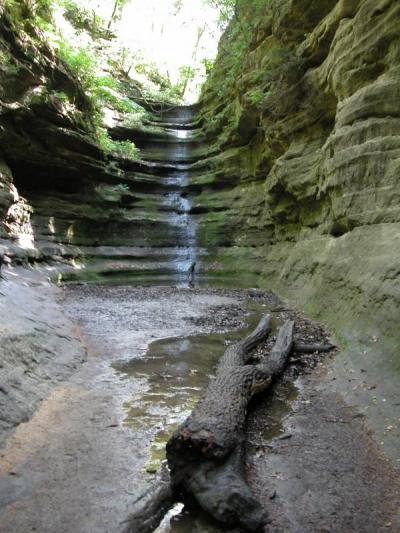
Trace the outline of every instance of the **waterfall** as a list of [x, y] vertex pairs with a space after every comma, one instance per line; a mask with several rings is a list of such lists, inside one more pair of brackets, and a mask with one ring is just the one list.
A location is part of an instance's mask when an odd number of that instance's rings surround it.
[[[190, 164], [178, 164], [172, 175], [167, 178], [170, 184], [175, 186], [176, 190], [170, 192], [165, 195], [164, 205], [170, 214], [170, 221], [172, 231], [176, 233], [176, 245], [186, 252], [178, 255], [175, 263], [175, 267], [179, 278], [186, 277], [188, 270], [192, 263], [197, 261], [197, 224], [195, 219], [191, 213], [192, 202], [187, 193], [190, 177]], [[192, 133], [190, 130], [178, 129], [172, 129], [168, 131], [176, 140], [173, 144], [173, 148], [170, 153], [171, 157], [175, 157], [176, 161], [189, 159], [190, 151], [187, 140], [191, 137]]]

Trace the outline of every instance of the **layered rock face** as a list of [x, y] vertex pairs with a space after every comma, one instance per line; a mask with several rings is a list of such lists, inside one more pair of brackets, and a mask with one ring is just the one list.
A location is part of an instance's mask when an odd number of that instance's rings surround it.
[[[195, 230], [188, 218], [190, 203], [188, 196], [188, 169], [196, 158], [201, 157], [194, 119], [195, 107], [176, 108], [151, 102], [141, 102], [144, 107], [149, 106], [149, 116], [155, 118], [145, 127], [124, 127], [118, 117], [109, 133], [114, 140], [133, 140], [140, 150], [141, 157], [139, 161], [105, 152], [98, 141], [94, 122], [95, 110], [77, 78], [49, 47], [40, 31], [32, 27], [28, 10], [25, 24], [23, 11], [16, 16], [3, 6], [0, 10], [0, 53], [3, 60], [0, 72], [0, 204], [3, 222], [0, 229], [0, 254], [6, 254], [16, 261], [83, 260], [92, 267], [86, 270], [95, 280], [104, 273], [147, 272], [178, 273], [187, 269], [192, 259], [190, 249], [194, 247]], [[132, 98], [139, 98], [132, 85]], [[22, 1], [19, 10], [29, 9]]]
[[[265, 285], [274, 287], [342, 330], [366, 340], [376, 333], [385, 342], [390, 354], [385, 364], [392, 371], [400, 365], [396, 340], [400, 305], [400, 292], [398, 259], [400, 252], [399, 172], [400, 168], [400, 41], [398, 35], [400, 4], [393, 0], [311, 2], [286, 0], [270, 2], [260, 16], [257, 27], [252, 21], [253, 12], [240, 3], [235, 18], [223, 37], [215, 68], [202, 94], [201, 105], [204, 133], [219, 153], [208, 160], [202, 192], [197, 199], [198, 208], [208, 210], [199, 223], [200, 243], [213, 243], [218, 248], [213, 257], [213, 266], [227, 272], [251, 270], [260, 274]], [[250, 27], [251, 35], [233, 77], [232, 73], [238, 54], [237, 41]]]
[[[1, 231], [1, 237], [11, 237], [11, 242], [2, 242], [10, 255], [24, 259], [41, 258], [41, 242], [34, 243], [35, 237], [40, 241], [40, 233], [36, 236], [31, 219], [36, 198], [47, 198], [51, 204], [54, 197], [73, 197], [78, 193], [82, 196], [90, 187], [90, 179], [110, 179], [104, 154], [98, 147], [93, 137], [94, 129], [91, 117], [92, 107], [79, 82], [47, 45], [40, 31], [32, 26], [32, 18], [23, 12], [27, 7], [22, 3], [15, 6], [21, 10], [17, 17], [3, 5], [0, 9], [0, 52], [1, 56], [0, 81], [0, 194], [0, 199], [4, 222]], [[57, 245], [51, 253], [55, 255], [67, 254], [63, 242], [69, 241], [66, 234], [62, 229], [58, 234]], [[49, 235], [52, 243], [51, 230], [47, 229]]]
[[132, 139], [142, 151], [140, 162], [106, 156], [96, 142], [91, 106], [78, 82], [29, 24], [17, 28], [3, 7], [0, 12], [1, 78], [0, 111], [0, 204], [4, 217], [0, 238], [8, 254], [25, 259], [40, 259], [85, 257], [96, 262], [95, 272], [183, 271], [195, 257], [201, 270], [225, 277], [253, 273], [260, 284], [273, 287], [337, 327], [366, 340], [383, 333], [389, 354], [395, 354], [399, 306], [398, 256], [400, 251], [398, 189], [400, 141], [400, 45], [398, 37], [400, 6], [393, 0], [349, 0], [316, 2], [273, 0], [257, 12], [259, 2], [239, 2], [236, 15], [221, 41], [219, 56], [197, 108], [158, 110], [147, 130], [117, 127], [109, 131], [114, 139]]

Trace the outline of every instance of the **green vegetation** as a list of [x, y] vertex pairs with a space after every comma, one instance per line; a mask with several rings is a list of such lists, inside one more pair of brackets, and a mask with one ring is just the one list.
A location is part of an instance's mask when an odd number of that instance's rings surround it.
[[64, 16], [75, 28], [78, 31], [86, 31], [94, 39], [110, 39], [114, 36], [106, 27], [106, 23], [103, 18], [98, 15], [94, 10], [88, 10], [78, 5], [74, 0], [63, 0], [62, 4], [65, 10]]
[[235, 13], [236, 0], [207, 0], [208, 4], [218, 9], [219, 11], [219, 23], [222, 28], [225, 29], [229, 22], [233, 17]]
[[98, 126], [96, 133], [96, 139], [101, 149], [108, 153], [116, 155], [123, 158], [134, 160], [138, 159], [139, 155], [139, 151], [136, 147], [134, 143], [128, 140], [122, 141], [116, 141], [112, 140], [108, 134], [106, 129]]
[[[135, 53], [123, 47], [116, 47], [114, 41], [116, 37], [112, 32], [112, 28], [121, 16], [123, 7], [130, 0], [108, 0], [111, 10], [111, 17], [106, 21], [93, 10], [74, 0], [5, 0], [7, 8], [20, 33], [26, 32], [39, 48], [45, 44], [54, 49], [71, 73], [78, 79], [87, 98], [93, 129], [94, 138], [104, 152], [126, 158], [137, 159], [140, 154], [133, 143], [114, 141], [108, 136], [104, 113], [107, 109], [119, 116], [118, 120], [126, 126], [144, 127], [144, 123], [151, 117], [142, 106], [134, 102], [133, 98], [143, 99], [151, 109], [152, 102], [164, 102], [170, 104], [180, 104], [189, 84], [196, 74], [196, 69], [190, 65], [183, 65], [180, 70], [180, 77], [177, 83], [172, 83], [168, 74], [162, 74], [154, 63], [145, 60], [139, 53]], [[32, 95], [39, 105], [51, 97], [61, 103], [70, 103], [72, 112], [75, 105], [75, 95], [60, 91], [54, 91], [49, 87]], [[70, 28], [67, 32], [55, 25], [60, 21], [59, 12], [63, 16]], [[9, 70], [14, 67], [7, 59], [7, 51], [0, 51]], [[71, 29], [76, 34], [76, 40], [71, 34]], [[140, 81], [136, 81], [135, 77], [140, 77]], [[58, 15], [54, 16], [56, 8]]]
[[65, 103], [69, 101], [68, 95], [64, 92], [60, 91], [53, 91], [52, 94], [53, 97], [59, 101]]
[[[47, 49], [46, 54], [53, 50], [60, 58], [71, 74], [79, 80], [82, 90], [75, 93], [72, 88], [46, 86], [31, 95], [32, 102], [38, 105], [48, 102], [64, 106], [71, 118], [76, 117], [79, 123], [90, 130], [94, 139], [105, 152], [120, 157], [137, 159], [140, 153], [132, 142], [112, 141], [106, 130], [117, 122], [127, 127], [150, 128], [146, 124], [152, 117], [146, 109], [151, 109], [155, 103], [180, 104], [201, 73], [211, 73], [214, 61], [202, 55], [201, 41], [206, 31], [206, 22], [197, 28], [192, 60], [180, 67], [178, 80], [173, 82], [168, 72], [161, 72], [157, 65], [144, 57], [141, 51], [133, 51], [120, 44], [114, 32], [123, 10], [130, 0], [103, 0], [109, 7], [101, 17], [90, 2], [85, 3], [81, 0], [4, 0], [13, 23], [24, 41], [34, 44], [38, 54]], [[6, 51], [0, 51], [0, 59], [4, 56], [7, 72], [17, 75], [18, 66], [11, 64]], [[177, 2], [176, 9], [180, 9], [182, 2]], [[36, 53], [36, 51], [27, 49], [27, 53]]]
[[95, 188], [95, 193], [99, 198], [108, 202], [112, 202], [118, 204], [120, 204], [123, 196], [130, 193], [129, 188], [126, 184], [121, 184], [114, 185], [100, 185]]
[[[296, 55], [294, 47], [271, 41], [267, 56], [261, 61], [253, 51], [258, 47], [254, 37], [258, 34], [257, 25], [267, 17], [272, 4], [271, 0], [206, 0], [220, 11], [220, 23], [226, 30], [220, 42], [218, 64], [218, 72], [210, 75], [203, 92], [210, 91], [221, 103], [232, 99], [239, 94], [247, 110], [251, 109], [264, 116], [269, 116], [275, 120], [297, 110], [302, 97], [302, 80], [305, 67], [304, 60]], [[240, 125], [234, 114], [227, 120], [223, 113], [207, 117], [207, 127], [209, 131], [217, 129], [221, 132], [220, 138], [229, 137]], [[246, 68], [246, 63], [251, 57], [253, 62], [251, 68]]]
[[242, 15], [243, 15], [243, 11], [252, 13], [252, 19], [253, 21], [262, 14], [262, 11], [270, 4], [270, 0], [207, 0], [207, 3], [213, 7], [219, 10], [219, 23], [222, 29], [226, 29], [230, 21], [235, 18], [238, 23], [242, 26], [242, 31], [251, 31], [253, 25], [244, 23]]
[[[92, 119], [95, 129], [94, 137], [104, 151], [124, 158], [137, 159], [138, 151], [133, 143], [129, 141], [120, 142], [114, 141], [109, 137], [103, 122], [103, 108], [109, 107], [123, 115], [133, 114], [137, 117], [145, 115], [144, 109], [132, 101], [124, 94], [122, 82], [104, 72], [108, 59], [106, 55], [102, 56], [96, 49], [96, 40], [92, 41], [94, 46], [76, 47], [69, 43], [55, 28], [51, 11], [58, 2], [50, 0], [40, 0], [29, 2], [22, 0], [5, 0], [13, 21], [21, 31], [29, 30], [29, 35], [40, 43], [47, 41], [49, 46], [56, 47], [60, 58], [79, 81], [92, 107]], [[103, 23], [100, 18], [92, 18], [91, 26], [83, 22], [87, 20], [87, 12], [78, 7], [76, 3], [70, 0], [60, 0], [60, 4], [66, 8], [70, 19], [74, 13], [74, 23], [82, 30], [89, 30], [90, 35], [103, 35], [101, 29]], [[63, 91], [54, 91], [45, 89], [32, 95], [32, 99], [39, 104], [53, 98], [62, 103], [73, 102], [71, 98]], [[7, 60], [9, 55], [8, 51], [2, 51], [1, 55], [8, 66], [8, 71], [14, 66]], [[34, 30], [35, 26], [42, 31], [42, 35], [37, 35]], [[94, 32], [96, 26], [98, 31]]]

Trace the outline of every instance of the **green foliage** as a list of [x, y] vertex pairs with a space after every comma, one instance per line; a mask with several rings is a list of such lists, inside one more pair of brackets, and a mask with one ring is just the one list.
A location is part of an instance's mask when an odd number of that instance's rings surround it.
[[215, 61], [215, 59], [205, 58], [204, 57], [201, 61], [202, 66], [203, 65], [205, 72], [207, 76], [211, 73], [214, 67]]
[[95, 191], [98, 196], [103, 200], [110, 202], [121, 202], [122, 196], [130, 193], [129, 187], [125, 184], [120, 183], [115, 185], [105, 185], [103, 184], [95, 187]]
[[248, 93], [248, 98], [253, 105], [258, 106], [262, 103], [265, 98], [265, 92], [260, 89], [255, 89]]
[[147, 112], [142, 108], [140, 108], [140, 111], [136, 111], [132, 113], [125, 115], [124, 119], [123, 120], [122, 125], [127, 128], [139, 128], [143, 126], [143, 122], [147, 117]]
[[101, 149], [105, 152], [109, 154], [113, 154], [118, 156], [124, 158], [132, 160], [137, 160], [139, 156], [139, 152], [133, 142], [127, 140], [125, 141], [115, 141], [110, 138], [105, 128], [98, 128], [97, 135], [97, 140]]
[[61, 91], [54, 91], [50, 94], [59, 101], [65, 103], [69, 101], [69, 98], [67, 94]]
[[135, 113], [137, 110], [137, 106], [129, 99], [125, 97], [119, 92], [120, 86], [118, 82], [114, 78], [103, 76], [94, 79], [93, 85], [90, 90], [90, 94], [94, 104], [99, 103], [103, 106], [106, 105], [122, 113]]
[[64, 8], [64, 16], [74, 27], [77, 31], [86, 31], [94, 39], [102, 38], [107, 39], [113, 38], [111, 32], [107, 29], [105, 20], [101, 17], [93, 10], [88, 10], [79, 5], [73, 0], [62, 0], [61, 3]]
[[135, 70], [140, 74], [144, 74], [148, 80], [158, 86], [162, 89], [166, 89], [171, 86], [171, 82], [168, 76], [161, 73], [155, 63], [142, 61], [135, 65]]
[[167, 103], [181, 103], [182, 97], [182, 85], [180, 81], [176, 84], [172, 84], [168, 76], [161, 73], [155, 63], [149, 63], [143, 61], [135, 65], [136, 72], [145, 75], [148, 80], [153, 84], [153, 87], [149, 86], [143, 88], [144, 95], [145, 99]]
[[235, 13], [235, 9], [237, 2], [236, 0], [207, 0], [207, 3], [213, 7], [219, 10], [219, 23], [222, 29], [225, 29], [229, 22], [233, 17]]
[[63, 40], [59, 40], [59, 52], [60, 56], [70, 69], [77, 77], [80, 81], [84, 89], [90, 91], [94, 84], [96, 75], [95, 74], [97, 65], [95, 56], [87, 49], [82, 47], [82, 48], [75, 49]]
[[189, 84], [195, 77], [198, 72], [198, 68], [190, 65], [184, 65], [179, 68], [179, 78], [178, 82], [175, 87], [178, 95], [182, 98], [184, 97], [187, 88]]
[[107, 27], [109, 30], [113, 23], [121, 19], [123, 8], [132, 0], [114, 0], [114, 3], [112, 13], [109, 21]]
[[112, 152], [119, 156], [127, 159], [136, 160], [139, 158], [139, 152], [134, 143], [128, 140], [123, 141], [113, 141], [113, 147]]
[[36, 15], [49, 22], [52, 22], [52, 13], [54, 2], [54, 0], [32, 0], [31, 4], [33, 10]]
[[181, 10], [183, 6], [183, 0], [175, 0], [173, 6], [173, 14], [176, 16]]
[[263, 10], [270, 2], [270, 0], [206, 0], [207, 3], [213, 7], [219, 10], [219, 23], [222, 29], [225, 29], [234, 17], [242, 23], [242, 17], [243, 11], [251, 14], [253, 23], [261, 14]]
[[123, 193], [129, 193], [130, 191], [129, 187], [127, 184], [123, 184], [122, 183], [118, 184], [113, 187], [116, 192]]
[[10, 14], [13, 22], [17, 26], [20, 31], [25, 31], [35, 38], [38, 36], [38, 30], [45, 32], [53, 30], [53, 19], [52, 15], [53, 11], [53, 0], [32, 0], [29, 2], [25, 0], [5, 0], [5, 6]]
[[98, 61], [94, 54], [89, 50], [85, 48], [73, 49], [69, 44], [64, 41], [60, 41], [60, 55], [70, 69], [77, 77], [80, 81], [84, 89], [91, 100], [94, 108], [100, 111], [101, 107], [106, 105], [122, 113], [131, 113], [137, 111], [137, 107], [132, 101], [120, 94], [121, 85], [119, 81], [110, 76], [102, 75], [97, 74], [98, 65]]
[[109, 61], [110, 65], [111, 65], [126, 76], [128, 76], [134, 65], [138, 63], [139, 59], [139, 53], [133, 53], [129, 48], [122, 46], [118, 50]]
[[[138, 159], [138, 150], [132, 141], [112, 141], [103, 125], [103, 115], [102, 108], [108, 106], [127, 116], [132, 114], [138, 121], [144, 113], [143, 109], [128, 98], [120, 81], [111, 76], [104, 74], [104, 64], [107, 60], [107, 56], [101, 56], [96, 47], [96, 39], [92, 46], [76, 48], [58, 34], [56, 40], [59, 56], [80, 82], [84, 91], [92, 103], [91, 119], [95, 131], [94, 136], [100, 147], [106, 153], [129, 159]], [[77, 25], [87, 26], [87, 11], [78, 7], [76, 3], [72, 0], [5, 0], [8, 9], [14, 23], [18, 25], [18, 30], [25, 31], [25, 27], [33, 28], [32, 37], [37, 37], [35, 26], [44, 28], [52, 24], [52, 10], [56, 2], [61, 2], [64, 8], [74, 17]], [[48, 89], [32, 94], [31, 103], [40, 105], [51, 101], [63, 103], [72, 102], [67, 94], [62, 91]], [[104, 23], [92, 12], [92, 28], [96, 26], [103, 27]], [[0, 58], [8, 65], [9, 54], [7, 50], [0, 50]], [[118, 9], [126, 2], [117, 2]]]
[[9, 50], [4, 48], [0, 48], [0, 58], [1, 70], [5, 71], [9, 76], [13, 76], [17, 75], [21, 68], [15, 63], [15, 59], [9, 51]]

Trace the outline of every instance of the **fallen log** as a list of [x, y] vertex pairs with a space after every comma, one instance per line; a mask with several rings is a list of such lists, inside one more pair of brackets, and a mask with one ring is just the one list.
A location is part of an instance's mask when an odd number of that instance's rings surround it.
[[222, 465], [208, 460], [199, 464], [187, 481], [186, 487], [190, 494], [195, 496], [197, 503], [217, 520], [223, 524], [233, 527], [240, 526], [249, 531], [256, 531], [268, 520], [268, 514], [254, 497], [244, 478], [242, 455], [242, 448], [240, 444]]
[[245, 421], [247, 404], [253, 395], [256, 388], [260, 388], [265, 381], [267, 387], [269, 377], [258, 366], [245, 365], [248, 361], [251, 350], [270, 333], [270, 315], [263, 317], [254, 331], [240, 342], [227, 348], [218, 365], [215, 378], [211, 380], [202, 398], [195, 407], [191, 414], [172, 436], [167, 445], [167, 455], [177, 453], [180, 458], [180, 463], [190, 461], [193, 454], [199, 453], [208, 458], [222, 458], [232, 450], [240, 437], [240, 433]]
[[302, 354], [306, 354], [318, 352], [321, 353], [327, 353], [333, 350], [336, 346], [330, 343], [326, 344], [315, 344], [311, 343], [309, 344], [296, 341], [294, 342], [293, 351]]
[[217, 373], [221, 369], [230, 366], [239, 366], [248, 363], [252, 350], [263, 340], [267, 337], [271, 330], [271, 315], [265, 315], [260, 321], [255, 329], [241, 341], [228, 347], [218, 364]]
[[227, 349], [218, 366], [216, 375], [206, 389], [205, 393], [188, 418], [174, 433], [167, 444], [167, 457], [171, 475], [171, 481], [175, 491], [180, 491], [184, 497], [194, 498], [201, 507], [219, 521], [229, 526], [239, 525], [249, 531], [257, 531], [266, 520], [266, 514], [252, 494], [243, 477], [241, 455], [247, 406], [253, 395], [267, 388], [275, 377], [282, 372], [293, 346], [293, 336], [294, 322], [288, 320], [280, 329], [274, 346], [270, 354], [260, 365], [248, 365], [250, 351], [270, 332], [270, 317], [266, 316], [260, 322], [255, 331], [239, 343]]

